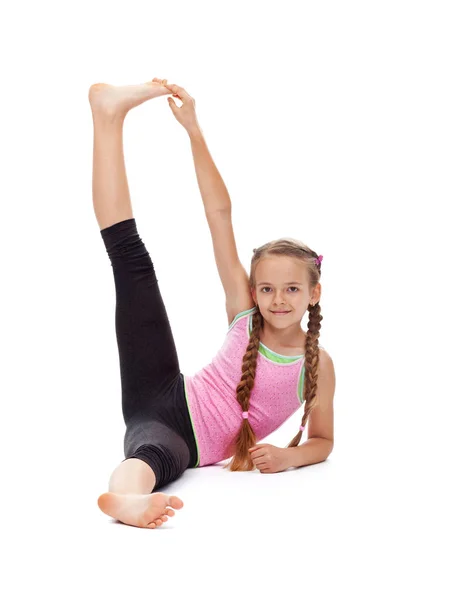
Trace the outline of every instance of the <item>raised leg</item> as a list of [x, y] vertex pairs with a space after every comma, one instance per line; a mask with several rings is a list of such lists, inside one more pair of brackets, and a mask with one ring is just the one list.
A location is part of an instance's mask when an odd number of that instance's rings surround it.
[[125, 166], [123, 148], [123, 133], [124, 115], [108, 115], [101, 112], [93, 113], [94, 134], [93, 151], [93, 170], [92, 189], [94, 210], [100, 229], [103, 229], [122, 220], [133, 218], [133, 214]]
[[[125, 118], [130, 109], [152, 98], [172, 93], [160, 83], [167, 81], [156, 79], [143, 84], [124, 86], [112, 86], [108, 84], [94, 84], [89, 91], [89, 99], [92, 112], [94, 129], [93, 164], [93, 206], [100, 230], [133, 217], [123, 153], [123, 127]], [[98, 506], [106, 514], [126, 524], [142, 527], [153, 528], [163, 524], [174, 512], [169, 506], [175, 509], [180, 509], [184, 506], [182, 500], [176, 496], [169, 496], [161, 492], [151, 493], [156, 483], [155, 473], [146, 462], [136, 458], [129, 458], [121, 463], [112, 473], [109, 483], [109, 490], [98, 497]]]
[[171, 91], [161, 84], [168, 81], [156, 78], [151, 81], [136, 85], [114, 86], [103, 83], [94, 84], [89, 88], [88, 97], [92, 112], [94, 128], [93, 163], [93, 173], [92, 190], [94, 211], [101, 230], [120, 221], [133, 218], [133, 214], [126, 173], [123, 150], [123, 126], [125, 118], [130, 109], [150, 99], [160, 96], [171, 95]]

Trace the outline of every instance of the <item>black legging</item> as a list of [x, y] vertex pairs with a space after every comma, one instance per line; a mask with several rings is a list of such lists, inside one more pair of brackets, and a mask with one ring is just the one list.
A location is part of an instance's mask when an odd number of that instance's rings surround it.
[[185, 396], [183, 381], [174, 340], [151, 258], [137, 230], [135, 219], [131, 218], [117, 223], [100, 231], [113, 269], [116, 292], [115, 323], [120, 365], [123, 416], [126, 427], [124, 442], [124, 458], [138, 458], [149, 464], [156, 476], [155, 490], [178, 478], [186, 469], [196, 466], [198, 454]]

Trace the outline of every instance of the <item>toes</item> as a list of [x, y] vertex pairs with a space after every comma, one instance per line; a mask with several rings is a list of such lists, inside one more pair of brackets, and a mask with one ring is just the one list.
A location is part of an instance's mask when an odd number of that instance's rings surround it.
[[[148, 528], [153, 528], [151, 529], [158, 527], [162, 525], [166, 522], [168, 521], [168, 515], [167, 517], [165, 513], [159, 517], [155, 519], [150, 523], [145, 526]], [[175, 516], [173, 511], [168, 511], [169, 516]], [[174, 514], [171, 515], [170, 512]]]
[[172, 507], [175, 509], [181, 509], [184, 505], [184, 504], [182, 500], [176, 496], [170, 496], [167, 503]]
[[149, 528], [153, 529], [158, 527], [164, 524], [168, 519], [168, 517], [164, 516], [161, 517], [156, 519], [152, 522], [146, 525], [147, 528]]
[[168, 517], [163, 515], [159, 518], [155, 519], [150, 523], [145, 526], [148, 528], [152, 528], [152, 529], [160, 526], [164, 524], [168, 519]]

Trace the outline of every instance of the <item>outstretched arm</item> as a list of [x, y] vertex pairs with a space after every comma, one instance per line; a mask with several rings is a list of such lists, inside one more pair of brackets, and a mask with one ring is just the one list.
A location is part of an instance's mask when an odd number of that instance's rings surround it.
[[231, 211], [231, 200], [225, 184], [212, 158], [208, 148], [203, 134], [198, 124], [196, 128], [190, 129], [189, 134], [194, 162], [195, 169], [199, 187], [205, 210], [206, 216], [219, 212]]
[[227, 189], [211, 156], [196, 116], [194, 100], [184, 89], [174, 85], [166, 85], [174, 95], [183, 101], [182, 107], [178, 108], [173, 99], [169, 97], [169, 103], [175, 117], [184, 127], [189, 135], [197, 178], [207, 220], [211, 233], [217, 269], [223, 286], [226, 298], [226, 308], [229, 326], [238, 313], [254, 306], [250, 290], [248, 276], [239, 258], [232, 225], [231, 202]]
[[223, 211], [231, 211], [231, 202], [227, 189], [219, 172], [212, 158], [197, 119], [195, 108], [195, 101], [185, 89], [174, 84], [164, 84], [171, 91], [172, 95], [182, 101], [182, 106], [178, 107], [172, 98], [168, 98], [168, 102], [175, 117], [188, 133], [190, 139], [196, 173], [205, 211], [207, 217]]

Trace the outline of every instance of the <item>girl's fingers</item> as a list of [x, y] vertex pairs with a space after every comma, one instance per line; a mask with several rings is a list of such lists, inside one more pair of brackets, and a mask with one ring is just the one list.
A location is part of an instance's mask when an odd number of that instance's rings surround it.
[[175, 84], [168, 84], [164, 87], [166, 87], [172, 91], [176, 94], [182, 99], [184, 97], [189, 97], [189, 95], [184, 88], [180, 87]]
[[180, 97], [178, 93], [177, 86], [171, 86], [166, 84], [166, 85], [163, 86], [167, 88], [167, 89], [171, 91], [172, 95], [177, 98], [181, 98]]

